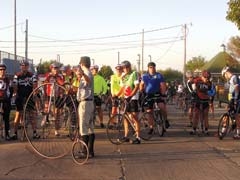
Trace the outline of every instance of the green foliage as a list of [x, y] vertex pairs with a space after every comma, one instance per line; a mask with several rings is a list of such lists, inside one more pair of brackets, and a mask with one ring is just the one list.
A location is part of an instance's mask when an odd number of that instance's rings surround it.
[[159, 70], [159, 71], [164, 77], [166, 82], [174, 81], [175, 80], [182, 81], [183, 77], [183, 73], [179, 71], [171, 69], [172, 68], [169, 68], [165, 70]]
[[186, 70], [194, 71], [198, 69], [200, 69], [207, 63], [204, 57], [200, 56], [196, 57], [191, 57], [193, 58], [189, 60], [186, 64]]
[[111, 75], [113, 74], [113, 72], [110, 66], [104, 66], [106, 65], [102, 66], [99, 72], [100, 75], [104, 77], [104, 79], [109, 80]]
[[228, 9], [226, 19], [234, 23], [238, 28], [240, 31], [240, 17], [239, 19], [240, 15], [240, 0], [229, 0], [228, 5], [229, 6]]
[[238, 36], [234, 36], [236, 37], [231, 37], [227, 45], [228, 51], [230, 51], [232, 56], [237, 57], [235, 58], [240, 58], [240, 37]]
[[[38, 64], [37, 68], [38, 74], [44, 74], [50, 71], [50, 65], [56, 61], [52, 60], [49, 60], [51, 61], [46, 61], [40, 64]], [[60, 65], [61, 66], [62, 66], [61, 62]]]

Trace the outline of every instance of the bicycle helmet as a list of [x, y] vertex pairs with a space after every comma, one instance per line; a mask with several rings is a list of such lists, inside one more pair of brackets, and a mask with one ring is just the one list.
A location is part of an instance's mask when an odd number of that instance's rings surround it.
[[127, 67], [127, 68], [131, 66], [131, 63], [127, 60], [126, 60], [121, 63], [122, 67]]
[[115, 67], [115, 69], [122, 69], [122, 65], [121, 64], [117, 64]]
[[90, 68], [90, 70], [96, 69], [97, 71], [99, 68], [99, 66], [97, 65], [92, 65]]
[[29, 62], [26, 60], [21, 60], [20, 63], [21, 66], [29, 66]]
[[0, 63], [0, 67], [1, 69], [5, 69], [6, 71], [7, 68], [5, 64], [4, 63]]
[[211, 73], [209, 71], [205, 70], [202, 71], [202, 75], [204, 78], [208, 78], [208, 80], [211, 76]]
[[156, 64], [153, 62], [149, 62], [148, 65], [148, 67], [153, 66], [151, 67], [156, 67]]
[[221, 73], [224, 78], [225, 73], [231, 69], [227, 66], [226, 66], [222, 69]]
[[54, 64], [53, 62], [50, 66], [51, 70], [53, 68], [59, 68], [60, 67], [59, 63], [54, 62]]

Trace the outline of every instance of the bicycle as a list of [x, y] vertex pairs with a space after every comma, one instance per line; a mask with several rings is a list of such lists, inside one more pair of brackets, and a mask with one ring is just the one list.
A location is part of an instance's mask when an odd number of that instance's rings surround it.
[[[74, 102], [72, 96], [68, 94], [68, 89], [55, 83], [44, 83], [33, 90], [27, 99], [24, 108], [23, 118], [24, 122], [24, 129], [25, 135], [28, 141], [35, 152], [39, 155], [45, 158], [50, 159], [54, 159], [59, 158], [65, 156], [69, 152], [72, 145], [73, 138], [77, 129], [77, 110]], [[35, 126], [37, 131], [41, 138], [36, 139], [33, 135], [33, 130], [30, 128]], [[68, 116], [68, 120], [72, 122], [66, 124], [65, 121], [66, 116]], [[68, 108], [66, 115], [61, 114]], [[36, 102], [39, 102], [38, 106]], [[29, 126], [30, 123], [33, 126]], [[66, 129], [66, 125], [68, 126]]]
[[[226, 102], [222, 101], [222, 103], [228, 104], [228, 108], [227, 112], [224, 113], [220, 118], [218, 126], [218, 137], [221, 141], [227, 134], [234, 133], [235, 133], [236, 129], [236, 124], [235, 115], [238, 111], [240, 107], [239, 105], [237, 108], [235, 108], [233, 103], [231, 102]], [[238, 102], [239, 104], [239, 99]]]
[[161, 99], [161, 95], [159, 94], [154, 94], [154, 96], [149, 98], [150, 97], [145, 97], [143, 102], [148, 102], [153, 101], [154, 103], [153, 107], [153, 111], [149, 112], [147, 111], [143, 113], [140, 119], [140, 122], [146, 123], [145, 124], [146, 129], [147, 127], [150, 128], [149, 125], [149, 117], [152, 117], [154, 121], [153, 126], [152, 128], [154, 129], [152, 133], [150, 133], [150, 129], [149, 130], [147, 133], [148, 133], [148, 139], [150, 139], [153, 135], [156, 129], [160, 137], [162, 137], [166, 131], [166, 117], [163, 112], [164, 111], [160, 109], [158, 105], [158, 100]]
[[[125, 98], [124, 102], [122, 99], [118, 99], [118, 108], [117, 113], [110, 118], [107, 124], [106, 131], [107, 136], [110, 142], [113, 144], [119, 145], [123, 143], [122, 139], [124, 138], [124, 120], [126, 120], [128, 124], [128, 132], [129, 136], [135, 136], [136, 134], [136, 127], [133, 120], [129, 116], [127, 112], [126, 112], [128, 104], [129, 104]], [[146, 128], [150, 126], [145, 126], [145, 124], [140, 121], [140, 130], [141, 128], [140, 136], [143, 140], [147, 140], [150, 138], [147, 132], [150, 129]]]

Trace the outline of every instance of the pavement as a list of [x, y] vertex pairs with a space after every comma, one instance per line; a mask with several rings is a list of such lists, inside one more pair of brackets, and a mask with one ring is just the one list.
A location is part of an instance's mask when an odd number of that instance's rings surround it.
[[[107, 139], [105, 129], [96, 127], [95, 157], [91, 159], [84, 165], [78, 165], [74, 163], [70, 154], [58, 159], [50, 160], [40, 157], [34, 153], [28, 142], [16, 141], [7, 142], [0, 139], [0, 180], [49, 180], [53, 179], [62, 180], [153, 180], [224, 180], [238, 180], [240, 176], [240, 141], [234, 140], [231, 135], [220, 141], [216, 136], [218, 119], [222, 113], [226, 111], [224, 107], [220, 108], [215, 107], [215, 113], [214, 117], [210, 116], [210, 136], [189, 135], [191, 128], [187, 127], [188, 123], [187, 117], [178, 109], [173, 105], [168, 105], [168, 115], [171, 125], [164, 137], [159, 137], [156, 133], [150, 141], [143, 141], [138, 145], [126, 143], [119, 145], [113, 145]], [[105, 123], [108, 118], [105, 117]]]

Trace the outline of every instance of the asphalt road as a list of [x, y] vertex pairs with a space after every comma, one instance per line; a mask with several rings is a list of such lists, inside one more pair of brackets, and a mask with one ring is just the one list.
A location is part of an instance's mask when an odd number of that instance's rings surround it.
[[86, 164], [81, 166], [74, 163], [70, 154], [62, 158], [51, 160], [45, 159], [35, 154], [27, 142], [15, 141], [6, 142], [2, 140], [0, 142], [0, 180], [30, 180], [34, 179], [38, 180], [42, 179], [47, 180], [53, 179], [70, 180], [146, 180], [217, 180], [238, 180], [240, 176], [240, 141], [234, 140], [229, 136], [220, 141], [216, 136], [216, 131], [218, 119], [221, 113], [225, 111], [224, 108], [216, 108], [214, 118], [210, 117], [210, 136], [194, 136], [188, 135], [191, 129], [187, 126], [188, 122], [187, 118], [177, 109], [173, 106], [169, 106], [169, 118], [171, 126], [164, 137], [160, 137], [156, 135], [149, 141], [144, 141], [139, 145], [134, 145], [127, 143], [117, 146], [110, 143], [107, 139], [104, 129], [96, 128], [95, 158], [89, 160]]

